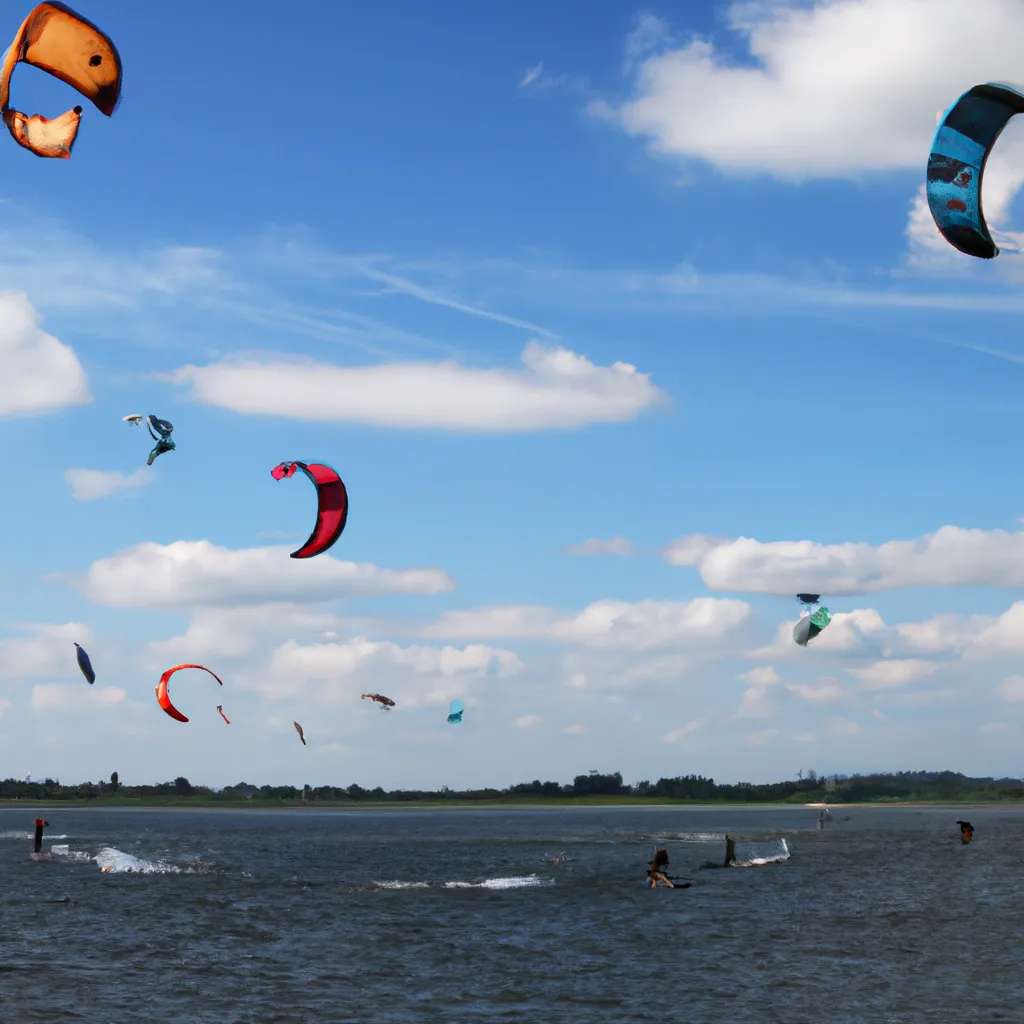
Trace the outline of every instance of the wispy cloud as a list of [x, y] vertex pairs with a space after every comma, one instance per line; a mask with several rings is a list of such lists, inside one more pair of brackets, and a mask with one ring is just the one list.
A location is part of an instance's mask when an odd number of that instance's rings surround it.
[[528, 86], [538, 80], [544, 68], [543, 60], [536, 65], [528, 69], [520, 82], [520, 88]]
[[66, 471], [65, 478], [72, 490], [74, 498], [79, 501], [89, 501], [98, 500], [116, 495], [135, 495], [155, 479], [153, 470], [141, 467], [131, 474], [126, 474], [116, 471], [111, 471], [71, 468]]
[[564, 549], [566, 553], [579, 556], [609, 555], [628, 556], [633, 553], [632, 545], [629, 540], [621, 536], [616, 536], [607, 540], [596, 538], [591, 538], [578, 545], [569, 545]]

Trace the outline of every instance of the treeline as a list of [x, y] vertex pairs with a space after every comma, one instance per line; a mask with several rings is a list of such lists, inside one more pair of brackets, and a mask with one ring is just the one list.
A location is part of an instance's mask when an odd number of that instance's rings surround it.
[[444, 786], [438, 791], [366, 789], [355, 784], [347, 786], [256, 786], [243, 782], [219, 789], [190, 783], [185, 777], [153, 785], [125, 785], [114, 772], [108, 782], [87, 782], [64, 786], [56, 779], [36, 782], [7, 779], [0, 783], [0, 800], [22, 799], [31, 801], [110, 800], [202, 803], [323, 804], [411, 803], [456, 801], [517, 802], [553, 800], [666, 801], [772, 803], [847, 803], [917, 801], [934, 802], [1024, 800], [1024, 781], [1017, 779], [972, 778], [956, 772], [909, 772], [819, 776], [815, 771], [800, 772], [795, 779], [765, 784], [720, 784], [699, 774], [626, 784], [620, 772], [609, 774], [594, 772], [576, 776], [571, 784], [536, 780], [502, 789], [488, 788], [456, 791]]

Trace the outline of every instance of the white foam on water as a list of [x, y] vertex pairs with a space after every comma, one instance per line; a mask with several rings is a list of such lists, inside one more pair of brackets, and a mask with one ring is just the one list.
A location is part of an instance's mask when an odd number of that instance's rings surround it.
[[193, 869], [182, 867], [162, 861], [150, 861], [125, 853], [114, 848], [107, 847], [99, 851], [93, 859], [104, 873], [169, 874], [188, 873], [193, 873]]
[[375, 881], [373, 884], [379, 888], [391, 890], [400, 890], [426, 888], [430, 888], [430, 883], [426, 882], [408, 882], [396, 880], [390, 881]]
[[[732, 866], [737, 867], [746, 867], [761, 866], [783, 862], [789, 859], [791, 855], [785, 837], [778, 841], [781, 846], [781, 851], [776, 853], [763, 856], [756, 856], [743, 860], [736, 860]], [[768, 844], [750, 844], [752, 845], [763, 846]]]
[[480, 888], [496, 890], [516, 889], [549, 885], [553, 884], [553, 880], [539, 878], [536, 874], [528, 876], [502, 877], [489, 879], [480, 882], [458, 881], [451, 881], [444, 883], [444, 888]]

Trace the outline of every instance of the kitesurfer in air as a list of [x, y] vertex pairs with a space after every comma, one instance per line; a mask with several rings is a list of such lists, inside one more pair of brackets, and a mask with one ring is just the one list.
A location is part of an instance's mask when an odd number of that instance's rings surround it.
[[663, 871], [669, 866], [669, 859], [667, 850], [655, 847], [654, 857], [647, 871], [648, 878], [647, 883], [648, 887], [656, 887], [660, 883], [668, 887], [674, 887], [673, 883]]
[[157, 442], [150, 454], [146, 463], [150, 467], [159, 455], [175, 450], [175, 443], [169, 439], [174, 426], [168, 421], [163, 420], [153, 415], [149, 415], [146, 419], [147, 428], [152, 438]]

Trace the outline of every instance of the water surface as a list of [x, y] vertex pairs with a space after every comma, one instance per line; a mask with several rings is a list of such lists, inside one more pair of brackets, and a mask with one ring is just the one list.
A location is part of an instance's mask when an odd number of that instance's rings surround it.
[[[1024, 1021], [1021, 943], [1024, 913], [1018, 889], [1024, 867], [1024, 812], [995, 808], [840, 808], [822, 832], [810, 809], [669, 807], [529, 810], [257, 811], [49, 808], [45, 849], [68, 847], [49, 863], [30, 862], [32, 806], [0, 809], [0, 1022], [116, 1024], [348, 1024], [486, 1024], [753, 1022], [903, 1024], [966, 1017], [974, 1022]], [[640, 885], [655, 839], [669, 848], [672, 872], [694, 879], [690, 889], [647, 891]], [[757, 869], [695, 870], [704, 860], [722, 860], [725, 832], [736, 838], [739, 857], [777, 853], [785, 838], [790, 859]], [[957, 817], [968, 817], [978, 830], [971, 846], [959, 843]], [[564, 851], [564, 865], [544, 862]]]

